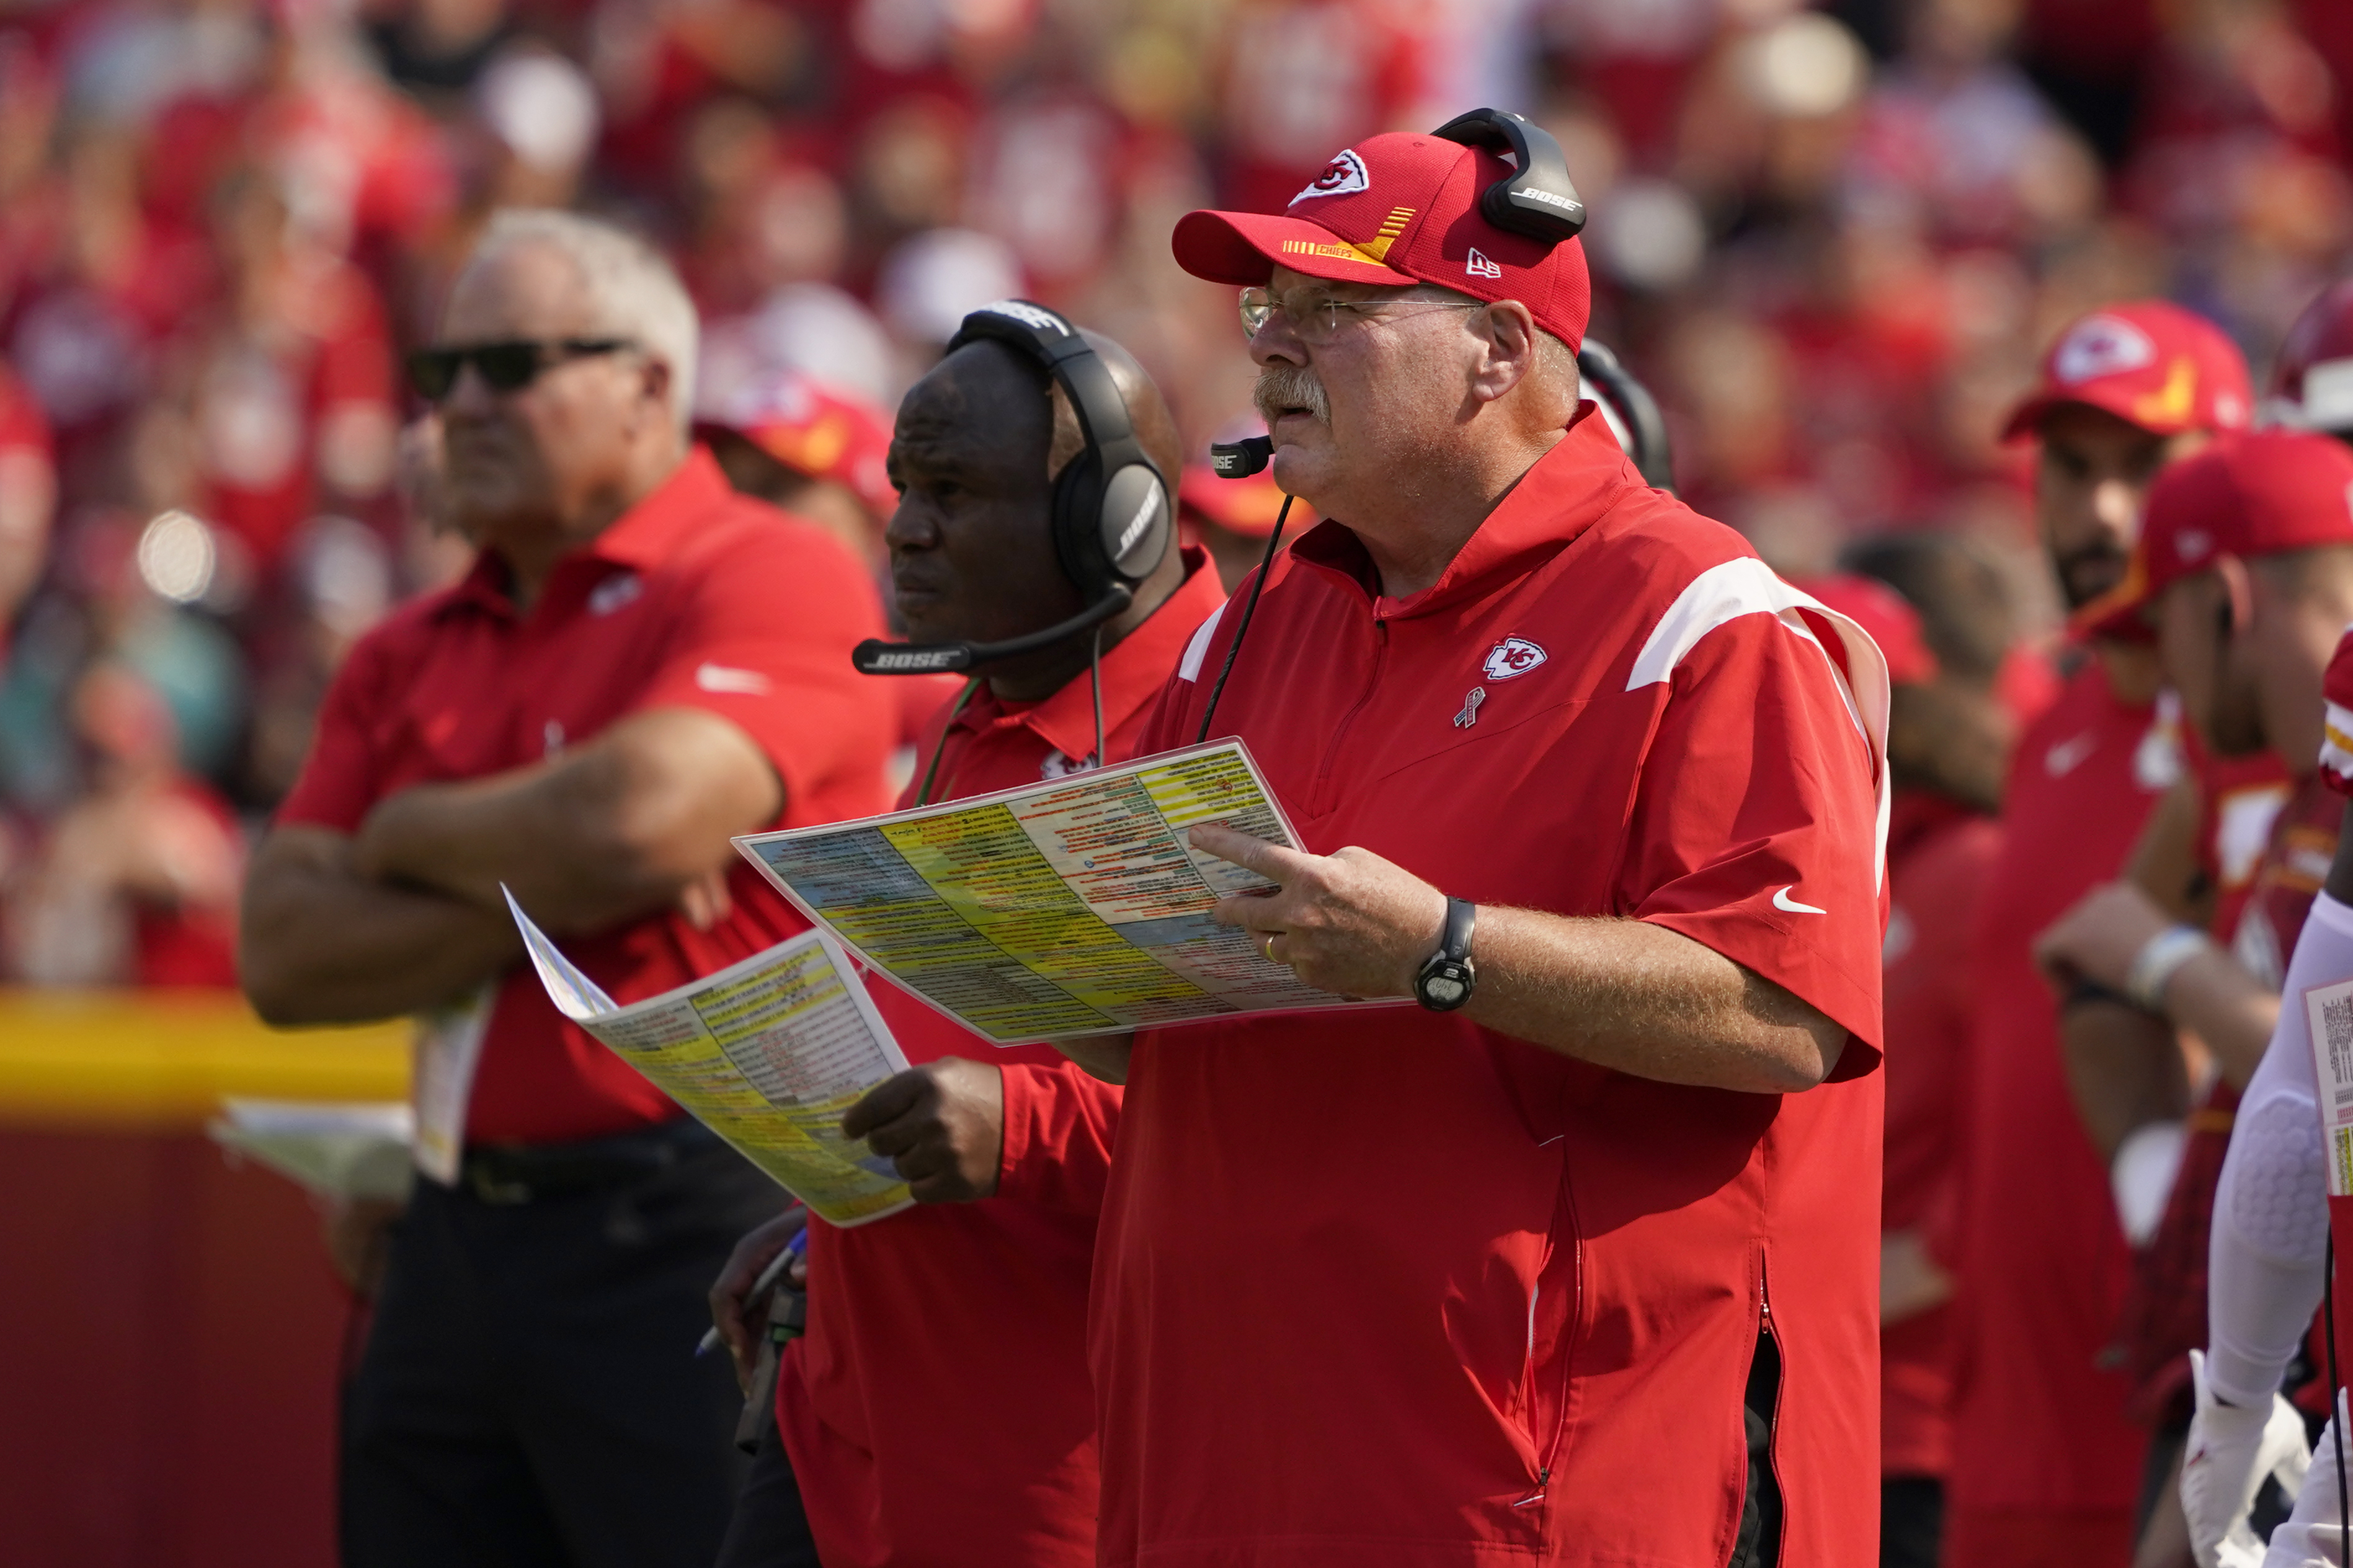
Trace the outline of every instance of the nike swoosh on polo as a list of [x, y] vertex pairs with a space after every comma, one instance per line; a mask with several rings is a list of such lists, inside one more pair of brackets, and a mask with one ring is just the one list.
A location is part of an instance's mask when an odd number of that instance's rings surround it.
[[761, 672], [705, 662], [696, 671], [695, 683], [702, 689], [712, 692], [753, 695], [765, 695], [771, 689], [769, 678]]
[[1788, 912], [1823, 914], [1827, 912], [1825, 909], [1792, 900], [1789, 895], [1795, 886], [1791, 883], [1776, 891], [1772, 900], [1774, 907]]
[[2098, 746], [2097, 733], [2088, 731], [2052, 745], [2045, 754], [2045, 767], [2051, 776], [2061, 777], [2071, 772], [2087, 759]]

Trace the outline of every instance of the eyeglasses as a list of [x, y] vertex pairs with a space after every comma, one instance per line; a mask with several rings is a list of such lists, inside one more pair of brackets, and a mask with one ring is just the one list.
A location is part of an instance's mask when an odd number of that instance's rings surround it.
[[573, 359], [634, 349], [638, 345], [627, 339], [573, 339], [544, 342], [510, 341], [418, 349], [406, 355], [406, 366], [411, 385], [425, 401], [438, 404], [448, 396], [466, 364], [471, 363], [491, 390], [503, 394], [522, 390], [550, 367]]
[[1345, 312], [1356, 319], [1366, 319], [1402, 305], [1417, 305], [1429, 309], [1483, 309], [1483, 300], [1444, 300], [1402, 297], [1358, 300], [1337, 299], [1322, 290], [1302, 285], [1278, 295], [1263, 286], [1241, 289], [1238, 306], [1246, 338], [1254, 340], [1279, 311], [1303, 342], [1314, 347], [1328, 342], [1338, 334]]

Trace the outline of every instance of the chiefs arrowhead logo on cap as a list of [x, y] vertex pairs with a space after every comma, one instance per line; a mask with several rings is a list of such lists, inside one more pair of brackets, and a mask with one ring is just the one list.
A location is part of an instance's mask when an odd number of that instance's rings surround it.
[[2070, 385], [2105, 376], [2141, 368], [2154, 363], [2157, 350], [2148, 336], [2132, 323], [2114, 316], [2100, 314], [2087, 318], [2065, 337], [2052, 359], [2053, 378]]
[[1338, 195], [1368, 190], [1369, 185], [1368, 173], [1361, 158], [1352, 150], [1344, 150], [1303, 189], [1293, 199], [1292, 205], [1309, 198]]

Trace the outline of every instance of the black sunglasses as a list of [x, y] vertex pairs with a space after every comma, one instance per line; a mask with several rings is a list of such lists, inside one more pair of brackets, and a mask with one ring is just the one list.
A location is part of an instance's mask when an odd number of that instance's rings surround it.
[[417, 349], [406, 354], [406, 366], [411, 385], [427, 402], [438, 403], [448, 396], [465, 365], [470, 362], [485, 382], [495, 393], [512, 393], [525, 387], [551, 366], [576, 358], [632, 349], [638, 346], [628, 339], [566, 339], [549, 342], [511, 341]]

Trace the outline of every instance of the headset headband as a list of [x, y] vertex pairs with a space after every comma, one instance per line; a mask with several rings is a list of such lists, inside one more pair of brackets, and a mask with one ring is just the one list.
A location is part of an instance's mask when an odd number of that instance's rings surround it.
[[1514, 112], [1485, 108], [1463, 113], [1430, 133], [1436, 137], [1476, 148], [1486, 148], [1504, 154], [1514, 164], [1512, 174], [1489, 185], [1480, 197], [1481, 215], [1494, 227], [1554, 245], [1576, 237], [1586, 224], [1587, 211], [1571, 180], [1562, 148], [1551, 134]]
[[1013, 349], [1042, 366], [1066, 393], [1086, 444], [1100, 454], [1105, 475], [1140, 462], [1158, 472], [1135, 437], [1132, 416], [1105, 363], [1075, 326], [1052, 310], [1026, 300], [1005, 299], [968, 313], [944, 352], [950, 353], [976, 341], [997, 342]]

